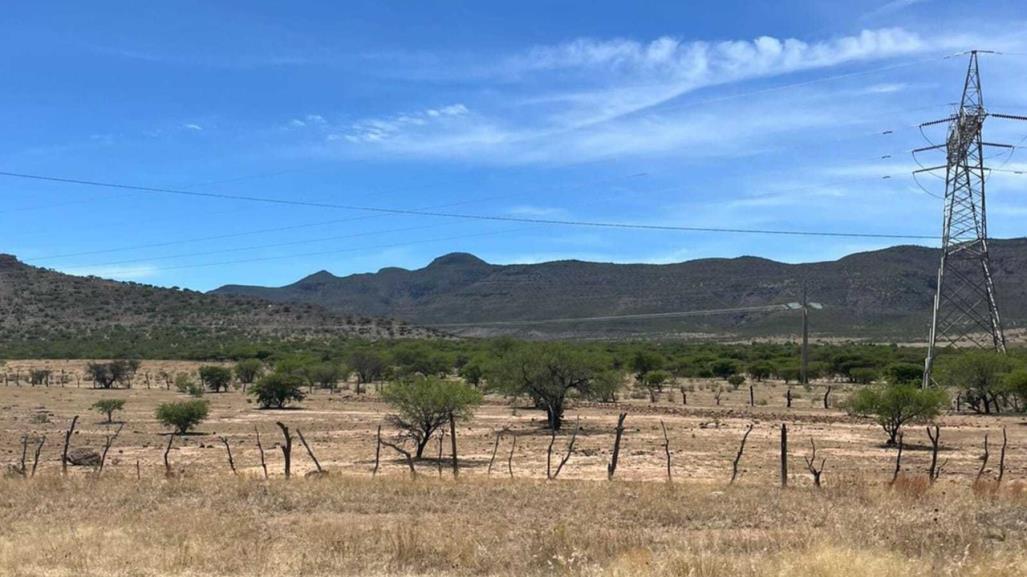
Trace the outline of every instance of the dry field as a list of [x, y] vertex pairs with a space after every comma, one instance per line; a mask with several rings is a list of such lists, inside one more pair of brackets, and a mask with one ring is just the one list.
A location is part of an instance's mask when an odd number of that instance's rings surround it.
[[[461, 477], [454, 483], [447, 468], [440, 475], [435, 442], [413, 483], [399, 454], [383, 448], [381, 474], [372, 480], [376, 429], [389, 412], [372, 394], [314, 392], [297, 410], [260, 411], [239, 391], [208, 395], [212, 413], [196, 434], [177, 438], [169, 457], [177, 477], [165, 480], [162, 456], [168, 437], [152, 415], [157, 404], [186, 396], [159, 388], [104, 391], [75, 387], [74, 381], [62, 387], [0, 386], [0, 467], [19, 462], [22, 435], [47, 436], [35, 479], [0, 479], [0, 575], [588, 575], [1027, 575], [1027, 424], [1023, 417], [945, 416], [941, 421], [943, 474], [932, 488], [923, 478], [930, 456], [922, 426], [908, 431], [903, 478], [895, 489], [887, 488], [896, 451], [882, 446], [884, 435], [876, 425], [821, 408], [823, 385], [785, 410], [782, 385], [758, 385], [757, 407], [747, 407], [747, 389], [725, 393], [718, 408], [706, 383], [691, 383], [687, 407], [676, 389], [654, 404], [635, 398], [613, 406], [578, 406], [568, 409], [566, 430], [555, 439], [554, 460], [558, 460], [579, 417], [581, 427], [574, 453], [557, 481], [545, 482], [546, 450], [550, 442], [542, 414], [491, 396], [471, 421], [458, 426]], [[77, 466], [60, 479], [60, 447], [71, 416], [81, 415], [71, 446], [100, 449], [110, 428], [88, 406], [103, 396], [127, 399], [124, 426], [100, 478]], [[283, 480], [277, 420], [302, 431], [330, 476], [318, 480], [301, 477], [314, 466], [299, 444], [294, 448], [294, 480]], [[985, 477], [993, 477], [1002, 426], [1010, 434], [1005, 484], [996, 494], [991, 485], [970, 488], [978, 470], [984, 433], [992, 434], [992, 458]], [[605, 482], [617, 412], [628, 412], [619, 469], [614, 483]], [[813, 489], [803, 461], [811, 436], [827, 461], [823, 490]], [[790, 489], [779, 489], [779, 424], [788, 423], [791, 437]], [[754, 423], [736, 485], [727, 487], [738, 442], [749, 423]], [[667, 426], [673, 458], [673, 484], [667, 485], [660, 420]], [[81, 368], [76, 362], [8, 362], [8, 371], [40, 365], [72, 372]], [[260, 429], [273, 479], [263, 482], [254, 429]], [[229, 438], [241, 476], [231, 476], [219, 436]], [[491, 478], [486, 474], [497, 430], [504, 432]], [[190, 370], [194, 363], [160, 363], [163, 370]], [[507, 464], [513, 437], [516, 441], [511, 480]], [[141, 371], [157, 374], [157, 364], [146, 363]], [[391, 440], [396, 434], [386, 423], [382, 433]]]

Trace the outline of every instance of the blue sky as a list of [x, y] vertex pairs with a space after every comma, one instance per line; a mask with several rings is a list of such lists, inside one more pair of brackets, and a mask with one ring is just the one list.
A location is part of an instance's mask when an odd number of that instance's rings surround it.
[[[470, 214], [669, 225], [928, 235], [939, 234], [941, 204], [912, 181], [910, 148], [925, 145], [916, 123], [946, 116], [961, 89], [966, 57], [944, 58], [969, 47], [1003, 51], [980, 58], [987, 106], [996, 111], [1027, 114], [1027, 10], [1021, 2], [864, 1], [843, 2], [637, 2], [344, 2], [12, 3], [0, 24], [0, 170], [206, 192], [392, 208], [446, 210]], [[159, 194], [0, 178], [0, 249], [30, 263], [75, 273], [206, 290], [227, 283], [282, 285], [323, 268], [340, 275], [394, 266], [416, 268], [449, 251], [472, 252], [493, 263], [518, 263], [563, 259], [665, 263], [696, 258], [756, 255], [791, 262], [822, 260], [897, 243], [886, 240], [596, 229], [395, 215]], [[991, 236], [1026, 235], [1027, 176], [1003, 172], [988, 181]], [[1027, 124], [993, 120], [985, 127], [988, 140], [1025, 144]], [[1027, 169], [1027, 151], [994, 154], [990, 162], [1007, 170]], [[939, 195], [942, 183], [927, 174], [920, 184]]]

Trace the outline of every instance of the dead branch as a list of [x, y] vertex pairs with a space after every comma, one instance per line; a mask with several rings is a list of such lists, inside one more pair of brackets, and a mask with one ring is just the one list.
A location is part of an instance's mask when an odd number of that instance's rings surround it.
[[169, 460], [169, 454], [174, 440], [175, 434], [171, 433], [169, 437], [168, 443], [163, 454], [163, 459], [165, 467], [165, 473], [166, 477], [172, 476], [172, 471]]
[[121, 423], [113, 435], [107, 435], [105, 438], [105, 444], [101, 456], [100, 462], [97, 469], [97, 475], [102, 474], [108, 452], [113, 443], [120, 434], [125, 424]]
[[556, 479], [565, 465], [569, 460], [573, 452], [577, 434], [580, 430], [580, 417], [578, 417], [576, 423], [575, 429], [573, 432], [568, 445], [566, 454], [561, 460], [552, 478], [552, 479]]
[[256, 439], [256, 443], [259, 451], [260, 461], [261, 466], [264, 474], [265, 480], [269, 478], [268, 470], [265, 457], [265, 453], [260, 438], [259, 429], [255, 426]]
[[235, 466], [233, 457], [228, 439], [224, 436], [218, 437], [226, 448], [228, 463], [233, 474], [236, 475], [237, 471]]
[[615, 433], [615, 438], [612, 456], [607, 468], [608, 476], [608, 480], [612, 480], [616, 470], [619, 458], [620, 446], [624, 428], [623, 423], [628, 413], [619, 413], [617, 427]]
[[832, 391], [832, 386], [828, 385], [825, 393], [823, 399], [823, 409], [830, 409], [829, 401], [829, 397]]
[[982, 456], [982, 462], [976, 477], [975, 481], [979, 482], [987, 466], [989, 459], [989, 437], [987, 432], [984, 437], [984, 452]]
[[417, 480], [417, 474], [412, 454], [400, 446], [390, 442], [382, 440], [381, 443], [385, 446], [391, 448], [404, 456], [410, 471], [412, 480]]
[[898, 433], [898, 447], [893, 476], [891, 480], [890, 484], [894, 485], [897, 480], [899, 475], [901, 471], [901, 461], [904, 445], [903, 441], [904, 437], [904, 433]]
[[33, 463], [30, 477], [34, 477], [36, 472], [42, 448], [46, 440], [46, 436], [45, 435], [40, 438], [38, 445], [37, 445], [35, 450], [33, 459]]
[[732, 475], [729, 484], [733, 484], [738, 476], [738, 466], [743, 455], [746, 442], [749, 435], [754, 428], [754, 424], [750, 424], [743, 436], [737, 453], [732, 466]]
[[301, 431], [297, 428], [296, 432], [302, 444], [315, 465], [318, 473], [323, 473], [323, 470], [319, 462], [314, 453], [309, 445], [306, 441]]
[[496, 456], [498, 448], [502, 434], [502, 431], [498, 432], [494, 432], [495, 436], [495, 440], [493, 449], [489, 463], [487, 471], [487, 476], [490, 476]]
[[821, 476], [826, 462], [826, 458], [822, 458], [818, 469], [816, 465], [816, 447], [812, 436], [810, 439], [812, 453], [809, 457], [804, 457], [808, 470], [812, 476], [815, 487], [821, 487]]

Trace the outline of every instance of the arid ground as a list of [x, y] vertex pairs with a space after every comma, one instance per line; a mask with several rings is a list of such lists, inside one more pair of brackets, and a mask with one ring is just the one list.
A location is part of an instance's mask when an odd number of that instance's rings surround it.
[[[581, 427], [572, 456], [556, 481], [545, 482], [549, 437], [542, 413], [504, 398], [489, 396], [472, 420], [458, 425], [460, 480], [451, 480], [448, 438], [438, 463], [438, 443], [432, 442], [413, 482], [399, 453], [383, 447], [380, 475], [372, 480], [377, 426], [391, 442], [399, 433], [388, 424], [389, 408], [369, 393], [315, 391], [294, 410], [259, 410], [240, 390], [208, 395], [212, 414], [193, 434], [177, 438], [168, 458], [175, 476], [167, 480], [162, 455], [169, 436], [153, 417], [157, 404], [187, 396], [158, 386], [152, 374], [195, 369], [195, 363], [147, 363], [133, 389], [100, 391], [71, 379], [62, 386], [0, 385], [0, 453], [3, 467], [20, 462], [23, 436], [46, 439], [35, 478], [0, 480], [0, 575], [542, 575], [1023, 575], [1027, 566], [1027, 423], [1023, 417], [948, 415], [940, 419], [942, 474], [934, 487], [925, 482], [931, 452], [922, 425], [908, 429], [901, 481], [889, 488], [896, 453], [877, 424], [849, 417], [835, 407], [846, 395], [845, 386], [833, 385], [830, 410], [821, 408], [826, 382], [800, 394], [792, 409], [785, 408], [783, 384], [756, 384], [756, 406], [748, 407], [748, 388], [725, 392], [716, 407], [710, 382], [681, 382], [689, 396], [686, 406], [676, 385], [654, 403], [627, 395], [618, 405], [572, 405], [552, 450], [554, 469], [579, 421]], [[81, 417], [70, 445], [101, 450], [106, 436], [124, 422], [100, 478], [89, 468], [71, 467], [67, 478], [60, 478], [60, 453], [65, 429], [75, 414]], [[278, 420], [303, 433], [329, 477], [303, 478], [315, 466], [297, 441], [293, 451], [294, 479], [283, 479]], [[613, 483], [605, 481], [618, 412], [627, 412], [620, 463]], [[779, 427], [790, 427], [790, 489], [779, 489]], [[814, 489], [805, 462], [813, 438], [826, 464], [822, 489]], [[82, 369], [79, 361], [8, 362], [8, 372], [43, 366], [70, 374]], [[88, 406], [107, 396], [127, 400], [112, 426]], [[738, 482], [727, 486], [738, 444], [748, 424], [755, 424], [742, 458]], [[1004, 483], [995, 489], [1002, 426], [1009, 432]], [[980, 484], [974, 487], [986, 432], [991, 438], [991, 457]], [[254, 432], [260, 430], [272, 479], [264, 482]], [[668, 432], [674, 483], [668, 486], [661, 420]], [[221, 436], [229, 439], [240, 479], [230, 473]], [[491, 476], [487, 472], [497, 432], [503, 432]]]

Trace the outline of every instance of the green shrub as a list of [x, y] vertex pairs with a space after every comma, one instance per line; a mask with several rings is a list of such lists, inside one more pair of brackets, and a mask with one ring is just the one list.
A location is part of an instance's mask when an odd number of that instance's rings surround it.
[[273, 373], [263, 377], [249, 389], [249, 394], [254, 396], [263, 409], [275, 408], [282, 409], [289, 403], [293, 401], [300, 402], [306, 397], [301, 388], [304, 383], [304, 378], [296, 374], [278, 373]]
[[869, 387], [856, 392], [846, 403], [848, 411], [853, 415], [874, 417], [889, 436], [887, 444], [894, 444], [901, 428], [905, 423], [925, 422], [937, 417], [941, 410], [949, 401], [947, 393], [940, 389], [921, 389], [912, 385], [889, 385], [885, 386]]
[[106, 415], [106, 423], [112, 423], [112, 414], [116, 411], [123, 410], [126, 401], [123, 399], [112, 399], [102, 399], [95, 402], [91, 407], [93, 410]]
[[157, 420], [163, 425], [175, 428], [177, 433], [184, 434], [204, 420], [209, 415], [209, 403], [205, 400], [197, 399], [193, 400], [164, 403], [158, 406], [155, 413]]
[[206, 365], [200, 367], [198, 371], [201, 383], [215, 393], [228, 390], [232, 379], [232, 371], [228, 368], [215, 365]]
[[416, 457], [421, 458], [423, 451], [434, 431], [448, 421], [451, 415], [458, 420], [468, 418], [482, 399], [481, 393], [462, 383], [430, 377], [415, 377], [387, 385], [382, 394], [384, 400], [391, 405], [397, 413], [389, 418], [397, 426], [416, 442]]

